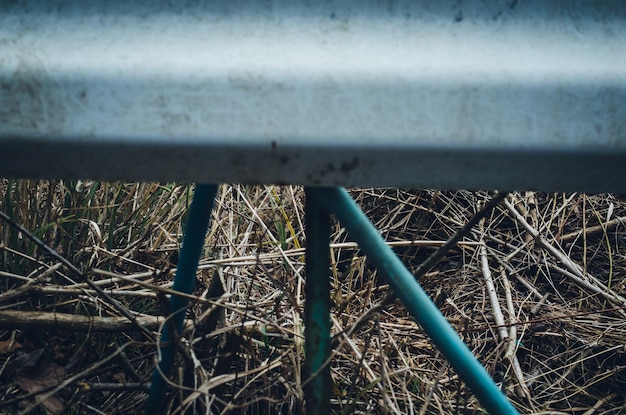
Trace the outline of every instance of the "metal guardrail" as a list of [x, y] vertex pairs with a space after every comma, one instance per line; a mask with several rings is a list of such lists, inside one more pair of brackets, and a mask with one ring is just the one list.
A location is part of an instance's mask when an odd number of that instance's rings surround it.
[[[314, 4], [302, 0], [193, 2], [143, 1], [32, 1], [0, 4], [0, 176], [30, 177], [298, 184], [310, 186], [379, 186], [606, 191], [626, 191], [626, 31], [624, 2], [493, 1], [327, 1]], [[490, 412], [517, 413], [453, 332], [427, 330]], [[320, 365], [327, 353], [323, 277], [321, 268], [311, 269], [314, 317], [309, 316], [309, 328], [319, 323], [317, 345], [309, 351], [321, 380], [312, 382], [309, 401], [318, 404], [328, 396], [327, 374]], [[343, 219], [364, 245], [377, 247], [375, 233], [367, 223], [351, 223], [358, 214], [339, 189], [308, 189], [316, 222], [323, 224], [331, 210]], [[417, 284], [388, 252], [373, 248], [392, 285], [401, 289], [405, 304], [419, 299], [419, 305], [407, 307], [426, 328], [443, 323]], [[193, 286], [194, 270], [208, 216], [206, 209], [192, 209], [196, 230], [187, 235], [181, 256], [188, 269], [177, 276], [175, 286], [185, 292]], [[155, 371], [147, 412], [158, 409], [164, 385], [160, 372]], [[210, 205], [217, 187], [203, 184], [193, 203]], [[164, 344], [160, 368], [167, 373], [175, 348]], [[324, 234], [309, 235], [309, 247], [321, 255]], [[184, 310], [187, 305], [174, 295], [173, 310]], [[326, 405], [310, 405], [311, 412], [324, 413]], [[164, 342], [176, 338], [165, 329]]]
[[261, 183], [283, 183], [332, 186], [380, 186], [608, 191], [625, 191], [626, 121], [626, 3], [622, 1], [430, 1], [263, 1], [170, 2], [166, 1], [51, 1], [3, 2], [0, 14], [0, 176]]

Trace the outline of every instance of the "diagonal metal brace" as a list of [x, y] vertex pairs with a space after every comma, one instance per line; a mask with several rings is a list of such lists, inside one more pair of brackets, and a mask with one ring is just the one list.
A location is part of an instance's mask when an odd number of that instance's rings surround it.
[[316, 199], [323, 201], [328, 211], [333, 213], [356, 241], [368, 258], [383, 274], [396, 294], [416, 321], [421, 325], [437, 347], [445, 356], [460, 376], [470, 387], [475, 395], [490, 414], [507, 415], [519, 414], [517, 411], [471, 352], [409, 271], [386, 243], [364, 213], [343, 188], [318, 188], [309, 190], [309, 193], [316, 195]]
[[[188, 294], [192, 293], [196, 279], [196, 271], [205, 240], [206, 233], [210, 219], [214, 201], [219, 185], [209, 184], [197, 184], [189, 211], [177, 271], [174, 282], [173, 290]], [[174, 341], [182, 331], [188, 303], [186, 298], [174, 295], [171, 299], [170, 304], [171, 316], [173, 324], [165, 324], [162, 335], [160, 352], [161, 358], [154, 370], [149, 394], [146, 404], [146, 414], [156, 414], [160, 412], [166, 389], [166, 382], [164, 376], [170, 376], [177, 347]], [[170, 327], [175, 328], [175, 334], [171, 331]]]

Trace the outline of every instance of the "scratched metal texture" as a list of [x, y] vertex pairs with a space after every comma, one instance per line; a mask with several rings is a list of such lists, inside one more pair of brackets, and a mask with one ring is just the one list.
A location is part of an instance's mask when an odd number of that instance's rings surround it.
[[3, 2], [0, 6], [0, 176], [18, 177], [194, 181], [317, 185], [605, 191], [626, 192], [626, 2], [622, 1], [362, 1], [99, 1], [70, 0]]

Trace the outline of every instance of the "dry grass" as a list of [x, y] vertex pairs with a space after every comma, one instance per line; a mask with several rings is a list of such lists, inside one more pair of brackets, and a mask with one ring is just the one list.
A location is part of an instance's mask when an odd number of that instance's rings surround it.
[[[0, 322], [0, 413], [36, 412], [33, 396], [48, 397], [48, 412], [62, 409], [67, 413], [140, 413], [156, 355], [156, 325], [149, 335], [128, 324], [113, 328], [99, 317], [121, 317], [119, 306], [148, 319], [160, 314], [175, 264], [191, 190], [190, 185], [6, 180], [1, 183], [1, 209], [71, 263], [117, 301], [118, 307], [99, 295], [57, 259], [48, 255], [8, 224], [0, 223], [1, 247], [0, 312], [18, 310], [34, 322]], [[625, 265], [626, 231], [620, 219], [626, 216], [626, 200], [610, 195], [514, 193], [419, 282], [522, 413], [621, 414], [625, 407], [626, 373]], [[304, 197], [301, 187], [221, 186], [198, 276], [197, 288], [166, 413], [295, 413], [302, 409], [304, 273]], [[332, 237], [333, 360], [330, 364], [333, 381], [332, 413], [396, 413], [439, 414], [483, 412], [478, 402], [398, 302], [380, 306], [389, 291], [383, 277], [372, 268], [337, 222]], [[467, 221], [490, 196], [485, 192], [370, 189], [351, 191], [354, 197], [410, 269], [414, 269]], [[54, 314], [92, 316], [92, 320], [80, 331], [46, 318]], [[62, 374], [28, 397], [34, 379], [50, 378], [40, 367], [63, 368]], [[36, 323], [34, 310], [44, 319]]]

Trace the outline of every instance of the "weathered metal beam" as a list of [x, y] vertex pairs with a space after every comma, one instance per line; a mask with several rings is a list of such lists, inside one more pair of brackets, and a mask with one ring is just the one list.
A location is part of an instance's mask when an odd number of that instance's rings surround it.
[[303, 0], [184, 2], [152, 1], [35, 1], [3, 3], [0, 16], [0, 176], [262, 183], [293, 183], [311, 185], [436, 187], [441, 188], [527, 188], [549, 190], [626, 191], [626, 155], [626, 3], [622, 1], [450, 1], [402, 0], [394, 2], [329, 0], [315, 5]]

